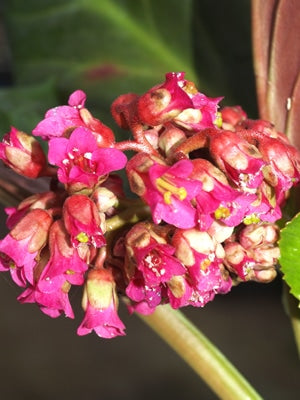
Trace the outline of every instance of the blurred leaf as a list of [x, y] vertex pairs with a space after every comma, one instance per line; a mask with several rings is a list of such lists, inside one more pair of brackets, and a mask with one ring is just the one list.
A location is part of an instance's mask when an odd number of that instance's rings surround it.
[[196, 75], [192, 66], [191, 11], [192, 0], [183, 1], [177, 0], [168, 1], [152, 0], [137, 1], [133, 0], [26, 0], [6, 0], [5, 17], [14, 65], [15, 84], [30, 84], [43, 81], [50, 78], [54, 78], [64, 104], [69, 94], [79, 87], [88, 93], [88, 108], [97, 108], [97, 114], [107, 115], [111, 103], [118, 95], [131, 91], [139, 93], [164, 80], [164, 74], [169, 71], [185, 71], [189, 80], [196, 80]]
[[281, 270], [284, 274], [283, 278], [286, 282], [290, 288], [290, 293], [298, 299], [296, 300], [300, 300], [300, 212], [289, 222], [287, 223], [286, 227], [282, 229], [279, 244], [281, 254], [279, 262], [281, 266]]
[[57, 101], [52, 80], [39, 84], [25, 86], [21, 86], [13, 88], [6, 88], [0, 89], [0, 137], [9, 131], [12, 125], [21, 130], [30, 133], [36, 124], [47, 109], [56, 105]]

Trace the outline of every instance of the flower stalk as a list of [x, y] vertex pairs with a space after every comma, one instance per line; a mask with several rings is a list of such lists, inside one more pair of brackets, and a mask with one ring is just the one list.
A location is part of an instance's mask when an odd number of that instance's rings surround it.
[[158, 306], [153, 314], [146, 316], [139, 314], [137, 315], [158, 334], [171, 348], [177, 352], [180, 357], [186, 361], [189, 366], [193, 369], [222, 400], [258, 400], [262, 398], [249, 383], [230, 362], [198, 329], [180, 311], [172, 309], [168, 304], [163, 306]]

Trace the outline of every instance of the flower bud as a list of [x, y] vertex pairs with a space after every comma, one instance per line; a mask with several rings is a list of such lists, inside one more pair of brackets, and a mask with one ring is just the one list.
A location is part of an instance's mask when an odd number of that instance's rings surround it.
[[261, 183], [263, 179], [262, 171], [262, 167], [266, 164], [262, 158], [262, 156], [256, 147], [240, 137], [235, 133], [230, 131], [223, 131], [212, 137], [210, 143], [210, 153], [212, 154], [221, 170], [223, 170], [236, 185], [240, 186], [241, 189], [250, 188], [257, 188]]
[[184, 73], [168, 73], [166, 76], [166, 80], [163, 84], [155, 86], [139, 98], [137, 106], [138, 108], [138, 115], [141, 122], [146, 125], [153, 126], [159, 125], [171, 120], [178, 115], [182, 111], [187, 108], [193, 108], [193, 103], [188, 95], [181, 87], [181, 83], [184, 78]]
[[272, 245], [278, 240], [279, 236], [279, 230], [278, 226], [274, 224], [264, 223], [260, 223], [258, 224], [251, 224], [247, 226], [240, 232], [239, 237], [239, 241], [242, 246], [246, 249], [255, 248], [262, 245]]
[[173, 147], [174, 148], [186, 139], [186, 136], [184, 132], [180, 129], [170, 124], [165, 129], [161, 135], [159, 136], [158, 143], [159, 148], [168, 156], [173, 153], [172, 152]]
[[12, 127], [10, 132], [4, 136], [2, 143], [0, 143], [0, 159], [9, 167], [19, 174], [31, 178], [36, 178], [43, 175], [43, 173], [47, 165], [46, 157], [42, 148], [37, 140], [31, 136]]
[[222, 118], [222, 128], [225, 130], [233, 130], [234, 132], [236, 125], [237, 125], [247, 118], [247, 115], [245, 111], [239, 106], [234, 106], [230, 107], [229, 106], [222, 108], [221, 112]]
[[114, 101], [111, 106], [111, 112], [114, 119], [120, 128], [128, 130], [130, 128], [131, 120], [135, 114], [136, 110], [136, 106], [138, 97], [135, 93], [129, 93], [120, 96], [116, 99]]

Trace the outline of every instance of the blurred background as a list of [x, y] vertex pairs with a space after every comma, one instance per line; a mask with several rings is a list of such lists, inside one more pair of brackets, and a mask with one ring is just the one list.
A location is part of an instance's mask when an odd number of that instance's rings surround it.
[[[0, 7], [0, 131], [4, 135], [12, 125], [30, 133], [48, 108], [66, 103], [70, 93], [79, 88], [85, 91], [88, 97], [87, 107], [99, 118], [116, 129], [109, 113], [110, 104], [120, 94], [130, 92], [141, 93], [164, 79], [164, 74], [169, 71], [185, 71], [187, 79], [195, 81], [199, 90], [210, 96], [225, 96], [222, 105], [241, 104], [252, 118], [257, 117], [257, 111], [251, 49], [249, 0], [229, 0], [225, 2], [164, 0], [111, 0], [2, 0]], [[120, 315], [127, 328], [127, 336], [110, 340], [101, 339], [93, 334], [83, 337], [76, 337], [76, 329], [83, 315], [80, 309], [81, 292], [80, 288], [72, 292], [72, 301], [77, 318], [73, 321], [62, 317], [54, 320], [44, 315], [33, 305], [21, 305], [15, 300], [20, 292], [6, 274], [0, 274], [0, 398], [13, 400], [90, 399], [116, 400], [120, 399], [149, 400], [155, 396], [175, 400], [205, 399], [212, 400], [217, 398], [169, 347], [136, 316], [130, 316], [121, 304]], [[269, 285], [248, 283], [235, 288], [227, 296], [220, 296], [202, 309], [187, 309], [183, 312], [205, 333], [249, 380], [263, 397], [272, 400], [298, 400], [300, 390], [299, 363], [290, 323], [281, 301], [282, 287], [281, 280], [277, 279]], [[0, 217], [1, 238], [5, 233], [5, 214], [2, 206]]]

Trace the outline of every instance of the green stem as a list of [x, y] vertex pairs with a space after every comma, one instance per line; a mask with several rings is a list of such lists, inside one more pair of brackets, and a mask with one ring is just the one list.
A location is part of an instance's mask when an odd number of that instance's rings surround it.
[[143, 205], [136, 206], [136, 203], [133, 203], [132, 207], [129, 208], [110, 218], [106, 220], [106, 230], [107, 232], [119, 229], [123, 227], [128, 224], [132, 224], [137, 222], [143, 219], [148, 219], [150, 215], [149, 207], [143, 204]]
[[168, 343], [194, 370], [210, 387], [222, 400], [262, 400], [262, 398], [238, 371], [212, 343], [179, 311], [174, 310], [168, 305], [164, 305], [156, 308], [156, 310], [153, 314], [146, 316], [138, 314], [141, 319], [146, 323]]

